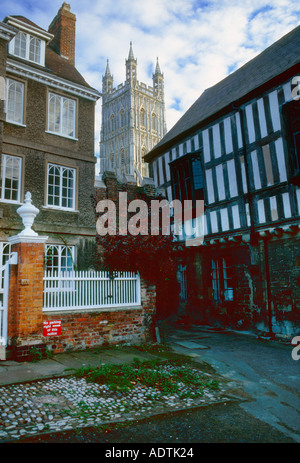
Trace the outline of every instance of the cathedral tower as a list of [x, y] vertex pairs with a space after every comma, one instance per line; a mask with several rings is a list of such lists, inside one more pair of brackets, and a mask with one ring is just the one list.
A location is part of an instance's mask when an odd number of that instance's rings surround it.
[[134, 56], [132, 42], [130, 48], [128, 57], [125, 61], [126, 71], [126, 81], [114, 88], [113, 81], [108, 62], [102, 81], [102, 119], [100, 139], [100, 164], [101, 174], [105, 171], [114, 171], [120, 181], [135, 177], [139, 185], [145, 177], [149, 177], [148, 164], [143, 162], [143, 158], [161, 139], [166, 133], [164, 94], [164, 78], [157, 59], [155, 71], [153, 75], [153, 87], [137, 81], [137, 60]]

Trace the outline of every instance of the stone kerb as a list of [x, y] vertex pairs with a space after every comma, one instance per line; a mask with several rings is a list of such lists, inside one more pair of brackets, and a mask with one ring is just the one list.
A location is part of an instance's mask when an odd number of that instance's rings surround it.
[[47, 236], [40, 236], [31, 228], [35, 218], [40, 211], [32, 205], [31, 197], [31, 193], [26, 193], [25, 202], [17, 211], [23, 221], [24, 229], [21, 233], [8, 239], [12, 247], [12, 251], [17, 253], [17, 264], [10, 268], [9, 294], [8, 301], [8, 347], [12, 352], [13, 357], [17, 360], [28, 357], [31, 347], [42, 347], [43, 341], [42, 335], [43, 329], [43, 277], [44, 255], [44, 245], [48, 238]]

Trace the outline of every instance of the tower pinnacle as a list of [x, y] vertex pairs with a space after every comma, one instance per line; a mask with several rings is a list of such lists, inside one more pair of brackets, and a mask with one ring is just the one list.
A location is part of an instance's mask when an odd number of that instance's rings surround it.
[[131, 85], [136, 83], [137, 77], [137, 61], [134, 57], [132, 45], [132, 42], [130, 42], [130, 48], [128, 58], [126, 61], [126, 81], [131, 83]]

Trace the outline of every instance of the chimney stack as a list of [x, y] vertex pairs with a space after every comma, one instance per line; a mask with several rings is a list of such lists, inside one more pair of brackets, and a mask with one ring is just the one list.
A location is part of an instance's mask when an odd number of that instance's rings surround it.
[[64, 2], [53, 20], [48, 28], [48, 32], [49, 32], [55, 36], [50, 43], [50, 46], [59, 54], [63, 57], [69, 60], [72, 65], [76, 64], [75, 63], [75, 27], [76, 17], [70, 10], [70, 5]]

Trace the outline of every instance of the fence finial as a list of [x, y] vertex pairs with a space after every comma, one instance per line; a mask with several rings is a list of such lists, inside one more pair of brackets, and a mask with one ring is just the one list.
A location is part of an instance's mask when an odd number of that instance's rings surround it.
[[25, 199], [24, 203], [21, 207], [17, 209], [17, 212], [20, 216], [23, 222], [23, 224], [25, 228], [22, 232], [19, 233], [19, 236], [38, 236], [38, 234], [31, 228], [33, 224], [35, 218], [39, 212], [39, 211], [32, 203], [31, 194], [32, 193], [28, 192], [25, 195]]

